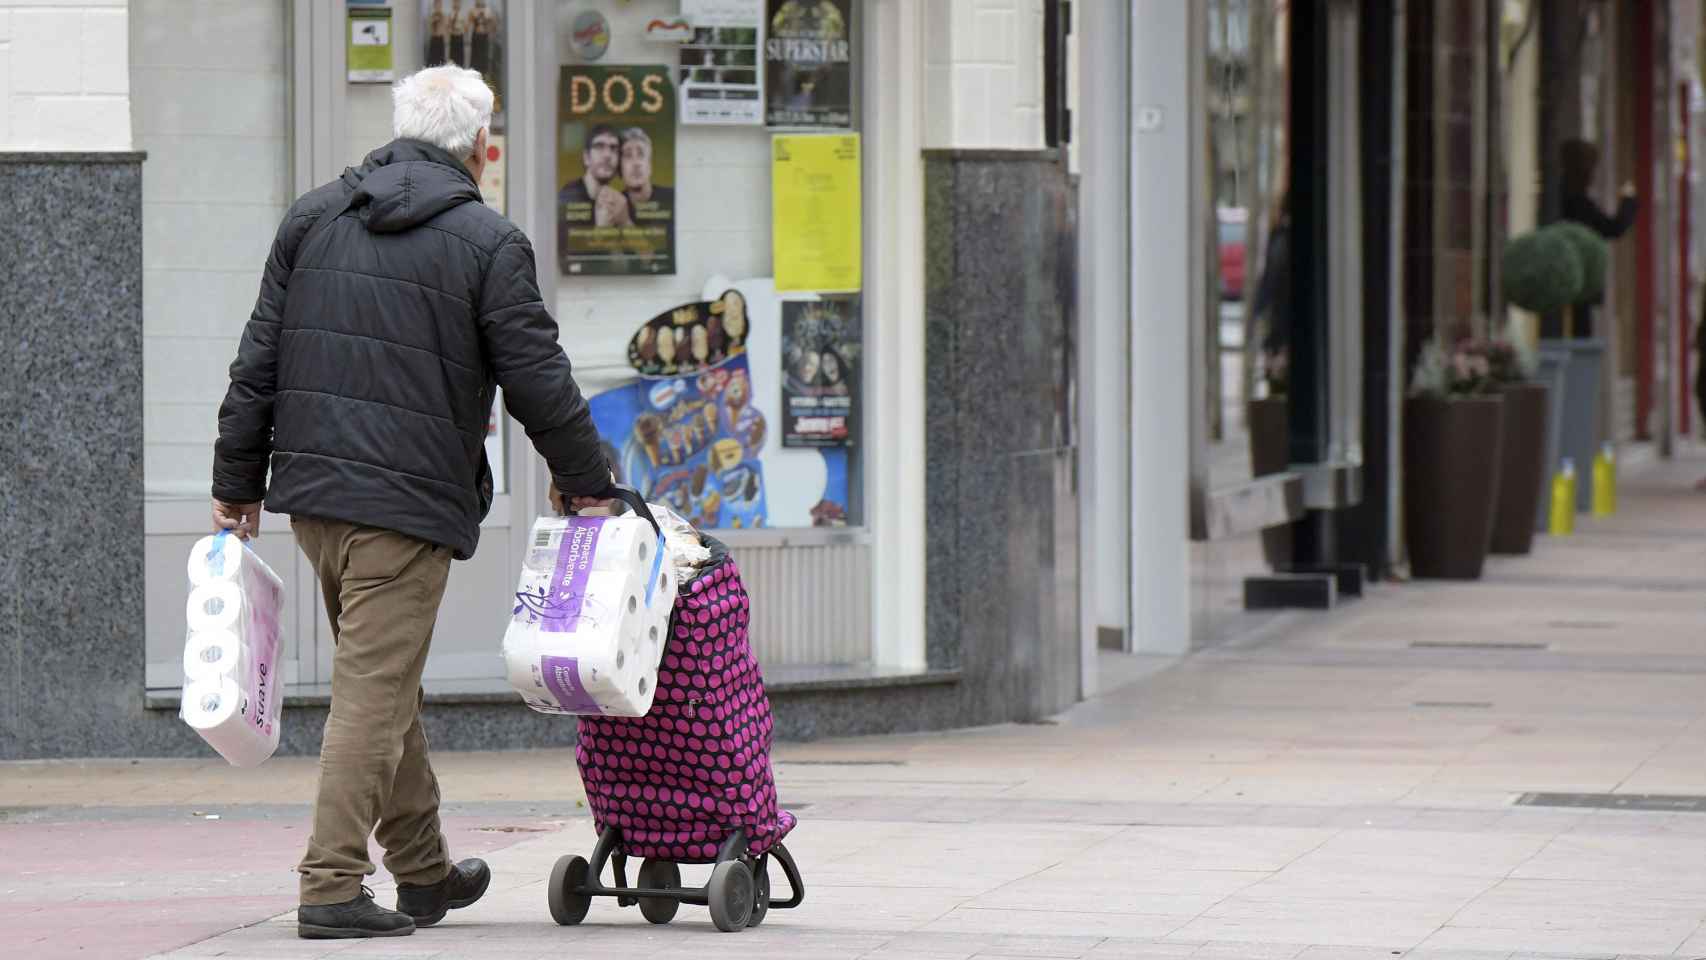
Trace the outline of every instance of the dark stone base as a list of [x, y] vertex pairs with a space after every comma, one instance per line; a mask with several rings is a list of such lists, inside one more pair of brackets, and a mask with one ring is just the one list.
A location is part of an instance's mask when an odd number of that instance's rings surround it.
[[1366, 570], [1361, 564], [1329, 564], [1311, 565], [1287, 563], [1276, 565], [1276, 573], [1285, 574], [1321, 574], [1334, 577], [1337, 597], [1342, 598], [1356, 598], [1362, 596], [1366, 577]]
[[1332, 609], [1337, 601], [1336, 578], [1330, 574], [1284, 574], [1268, 577], [1248, 577], [1244, 583], [1245, 609], [1249, 611], [1291, 609], [1324, 610]]

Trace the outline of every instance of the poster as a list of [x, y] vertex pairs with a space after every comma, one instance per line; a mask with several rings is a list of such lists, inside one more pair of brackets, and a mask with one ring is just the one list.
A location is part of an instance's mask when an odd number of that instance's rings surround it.
[[395, 79], [392, 39], [393, 13], [389, 7], [351, 5], [347, 10], [348, 35], [346, 52], [347, 80], [353, 83], [390, 83]]
[[501, 214], [506, 214], [506, 197], [507, 143], [504, 134], [490, 133], [488, 137], [485, 165], [482, 172], [479, 185], [483, 201]]
[[766, 123], [776, 127], [818, 127], [849, 128], [852, 124], [852, 68], [849, 24], [850, 0], [769, 0], [771, 11], [765, 43], [766, 85]]
[[558, 97], [558, 249], [561, 271], [567, 275], [666, 275], [675, 273], [675, 94], [669, 66], [603, 66], [575, 64], [561, 67]]
[[760, 63], [764, 18], [764, 0], [682, 0], [682, 15], [694, 28], [692, 39], [681, 46], [679, 76], [682, 124], [762, 125], [765, 121], [763, 75]]
[[748, 312], [744, 295], [731, 288], [714, 301], [687, 304], [665, 312], [641, 327], [629, 343], [629, 365], [642, 376], [651, 377], [694, 375], [745, 353], [748, 330]]
[[782, 441], [785, 447], [846, 447], [856, 443], [856, 416], [862, 339], [859, 301], [855, 298], [839, 298], [814, 301], [785, 301], [781, 303], [783, 386]]
[[859, 292], [862, 282], [860, 138], [857, 133], [775, 135], [773, 145], [773, 256], [776, 290], [786, 292]]
[[451, 63], [480, 72], [494, 92], [495, 100], [492, 128], [495, 133], [505, 131], [504, 60], [504, 0], [421, 0], [425, 66], [434, 66]]
[[765, 444], [767, 423], [755, 405], [747, 356], [741, 355], [695, 375], [638, 381], [594, 396], [589, 402], [599, 433], [619, 447], [609, 454], [619, 482], [635, 486], [649, 502], [664, 503], [700, 529], [748, 529], [766, 526], [766, 495], [760, 453]]

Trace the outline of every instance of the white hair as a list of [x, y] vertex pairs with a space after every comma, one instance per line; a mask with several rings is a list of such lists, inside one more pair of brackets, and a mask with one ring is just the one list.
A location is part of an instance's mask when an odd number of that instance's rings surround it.
[[479, 133], [489, 127], [494, 107], [494, 95], [479, 72], [452, 65], [443, 65], [423, 69], [405, 78], [393, 87], [395, 137], [425, 141], [461, 159], [471, 153]]

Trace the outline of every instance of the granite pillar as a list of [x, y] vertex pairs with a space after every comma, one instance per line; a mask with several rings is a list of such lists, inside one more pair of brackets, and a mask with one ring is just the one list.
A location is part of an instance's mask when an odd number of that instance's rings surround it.
[[927, 653], [931, 668], [961, 670], [959, 724], [1038, 719], [1076, 700], [1079, 689], [1077, 495], [1074, 459], [1075, 259], [1074, 189], [1061, 162], [1053, 152], [933, 151], [926, 154], [926, 313], [928, 538], [927, 543]]
[[6, 262], [0, 276], [0, 353], [6, 365], [0, 379], [0, 518], [0, 758], [117, 754], [137, 741], [138, 726], [147, 724], [143, 703], [143, 407], [141, 154], [0, 154], [0, 223], [6, 224]]

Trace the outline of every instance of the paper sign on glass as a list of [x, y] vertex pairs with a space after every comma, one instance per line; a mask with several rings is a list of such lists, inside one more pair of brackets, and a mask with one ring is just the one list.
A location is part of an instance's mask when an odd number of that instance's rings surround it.
[[794, 134], [773, 136], [773, 258], [777, 291], [847, 293], [859, 291], [862, 283], [860, 135], [852, 134]]

